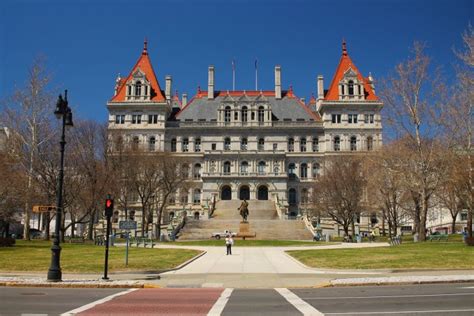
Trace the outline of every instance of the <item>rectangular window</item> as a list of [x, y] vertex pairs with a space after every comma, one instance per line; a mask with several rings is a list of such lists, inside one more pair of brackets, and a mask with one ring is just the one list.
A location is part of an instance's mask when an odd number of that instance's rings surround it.
[[195, 138], [194, 148], [195, 146], [194, 151], [196, 152], [200, 152], [201, 150], [201, 141], [198, 137], [196, 140]]
[[374, 122], [374, 114], [365, 114], [364, 117], [364, 123], [367, 124], [373, 124]]
[[319, 142], [318, 138], [315, 138], [314, 136], [312, 143], [312, 148], [313, 152], [318, 152], [319, 150]]
[[185, 137], [182, 141], [182, 152], [188, 152], [189, 148], [189, 140], [186, 138]]
[[153, 115], [148, 115], [148, 124], [157, 124], [158, 122], [158, 115], [156, 114], [151, 114]]
[[356, 114], [348, 114], [348, 123], [351, 124], [357, 124], [358, 122], [358, 115]]
[[132, 115], [132, 124], [141, 124], [141, 115], [137, 114], [133, 114], [135, 115]]
[[115, 118], [115, 123], [118, 124], [124, 124], [125, 122], [125, 115], [116, 115]]
[[211, 148], [213, 149], [211, 150], [216, 150], [216, 143], [212, 143]]
[[341, 114], [332, 114], [332, 123], [341, 123]]
[[278, 148], [278, 144], [277, 143], [273, 143], [273, 149], [275, 152]]

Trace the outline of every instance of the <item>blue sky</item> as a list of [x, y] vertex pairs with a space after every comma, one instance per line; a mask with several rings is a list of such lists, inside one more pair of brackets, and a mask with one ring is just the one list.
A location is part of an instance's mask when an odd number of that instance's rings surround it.
[[282, 82], [285, 89], [291, 84], [297, 96], [309, 98], [316, 90], [316, 75], [323, 74], [327, 89], [340, 57], [342, 37], [346, 39], [350, 56], [365, 76], [370, 70], [375, 79], [383, 77], [408, 55], [409, 49], [414, 40], [425, 41], [434, 62], [443, 66], [446, 73], [450, 76], [455, 59], [453, 47], [462, 48], [461, 34], [473, 20], [474, 5], [472, 0], [408, 0], [314, 1], [292, 0], [260, 1], [256, 0], [158, 1], [112, 1], [72, 0], [68, 1], [26, 0], [1, 0], [0, 5], [0, 99], [11, 94], [14, 88], [25, 84], [28, 68], [35, 56], [42, 55], [47, 57], [47, 67], [54, 79], [51, 88], [57, 91], [68, 88], [70, 102], [75, 108], [78, 116], [104, 121], [107, 113], [105, 105], [112, 95], [117, 74], [127, 75], [141, 53], [144, 37], [148, 38], [149, 53], [160, 84], [164, 89], [164, 77], [168, 74], [173, 75], [173, 90], [178, 89], [180, 93], [187, 92], [190, 98], [196, 93], [197, 86], [207, 89], [207, 66], [213, 64], [216, 69], [216, 90], [232, 90], [232, 59], [236, 60], [236, 88], [240, 90], [253, 90], [255, 84], [254, 60], [258, 57], [259, 89], [270, 90], [274, 87], [274, 65], [282, 65]]

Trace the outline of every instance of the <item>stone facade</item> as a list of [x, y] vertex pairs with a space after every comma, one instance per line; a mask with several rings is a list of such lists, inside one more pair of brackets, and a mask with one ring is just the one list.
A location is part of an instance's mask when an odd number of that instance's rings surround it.
[[177, 95], [171, 96], [171, 77], [167, 76], [165, 91], [160, 90], [145, 46], [141, 56], [127, 78], [118, 78], [114, 96], [107, 104], [109, 112], [109, 130], [118, 131], [127, 140], [148, 150], [173, 152], [178, 156], [184, 156], [192, 161], [189, 170], [193, 188], [186, 192], [177, 192], [174, 208], [194, 210], [203, 215], [211, 202], [223, 199], [265, 199], [274, 200], [282, 206], [286, 216], [296, 216], [300, 214], [309, 195], [313, 181], [319, 174], [324, 156], [372, 150], [382, 145], [381, 101], [376, 97], [371, 76], [365, 78], [351, 61], [344, 46], [339, 66], [328, 90], [324, 90], [324, 80], [322, 76], [317, 77], [317, 97], [306, 103], [294, 94], [291, 87], [287, 90], [281, 90], [281, 66], [275, 66], [275, 89], [265, 91], [238, 91], [216, 90], [215, 67], [209, 66], [208, 91], [199, 91], [188, 103], [185, 94], [180, 102]]

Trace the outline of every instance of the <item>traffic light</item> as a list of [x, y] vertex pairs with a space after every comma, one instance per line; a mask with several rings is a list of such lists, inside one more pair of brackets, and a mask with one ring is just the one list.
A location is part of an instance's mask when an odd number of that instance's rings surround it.
[[105, 202], [105, 213], [106, 217], [112, 217], [113, 213], [114, 205], [114, 200], [110, 197], [112, 196], [108, 195]]

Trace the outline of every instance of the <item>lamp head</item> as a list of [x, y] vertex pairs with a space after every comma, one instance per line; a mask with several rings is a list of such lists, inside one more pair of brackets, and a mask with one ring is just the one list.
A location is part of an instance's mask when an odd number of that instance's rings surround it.
[[73, 125], [72, 112], [70, 108], [68, 108], [66, 113], [65, 116], [66, 114], [65, 121], [65, 126], [69, 128], [72, 127], [73, 127]]

